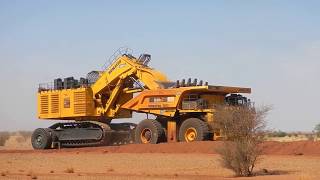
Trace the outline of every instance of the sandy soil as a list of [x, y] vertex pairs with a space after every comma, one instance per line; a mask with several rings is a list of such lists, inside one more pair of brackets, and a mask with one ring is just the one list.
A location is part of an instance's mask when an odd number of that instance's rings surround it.
[[[75, 153], [66, 152], [62, 153], [30, 153], [26, 154], [20, 153], [9, 154], [3, 153], [0, 154], [1, 168], [6, 175], [1, 178], [13, 179], [17, 178], [22, 179], [30, 179], [35, 176], [39, 179], [58, 179], [62, 178], [69, 179], [103, 179], [140, 179], [144, 178], [151, 179], [167, 179], [171, 178], [182, 179], [229, 179], [233, 177], [233, 173], [220, 167], [218, 155], [212, 154], [183, 154], [137, 153], [105, 153], [83, 152]], [[315, 179], [320, 176], [320, 157], [290, 156], [278, 156], [268, 155], [263, 157], [257, 169], [265, 168], [280, 175], [257, 176], [249, 179]], [[238, 179], [248, 179], [246, 178], [235, 178]]]
[[[110, 146], [90, 148], [68, 148], [59, 150], [59, 152], [72, 152], [76, 151], [85, 152], [90, 152], [129, 153], [195, 153], [216, 154], [216, 149], [220, 147], [224, 143], [221, 141], [203, 141], [205, 142], [183, 143], [170, 143], [152, 144], [146, 145], [138, 144], [134, 144], [119, 146]], [[285, 142], [267, 141], [262, 144], [263, 153], [266, 155], [305, 155], [320, 156], [320, 141], [305, 141]], [[36, 151], [33, 151], [30, 142], [30, 138], [25, 142], [18, 143], [20, 142], [15, 141], [10, 138], [4, 147], [0, 147], [0, 152], [7, 153], [13, 152], [32, 153]], [[46, 150], [44, 151], [39, 151], [42, 153], [57, 152], [57, 150]]]
[[316, 179], [320, 178], [320, 142], [302, 141], [300, 142], [283, 143], [275, 142], [267, 142], [263, 144], [266, 149], [256, 169], [258, 172], [265, 168], [274, 175], [263, 175], [247, 178], [234, 178], [232, 172], [221, 167], [219, 163], [219, 156], [215, 153], [215, 149], [220, 146], [222, 142], [207, 142], [185, 143], [162, 144], [152, 145], [128, 145], [117, 147], [74, 148], [70, 149], [39, 151], [24, 149], [8, 149], [8, 147], [0, 151], [0, 170], [1, 174], [0, 179], [103, 179], [253, 179]]

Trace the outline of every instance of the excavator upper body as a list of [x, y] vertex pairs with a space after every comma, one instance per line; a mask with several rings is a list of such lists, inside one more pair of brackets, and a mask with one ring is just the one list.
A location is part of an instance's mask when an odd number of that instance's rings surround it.
[[[69, 120], [54, 124], [48, 128], [37, 128], [32, 136], [32, 144], [35, 149], [43, 149], [55, 147], [76, 146], [92, 146], [134, 143], [151, 143], [185, 141], [189, 142], [203, 140], [215, 140], [222, 137], [221, 130], [213, 128], [215, 106], [221, 104], [247, 104], [251, 101], [238, 93], [250, 93], [252, 89], [248, 88], [210, 85], [206, 82], [191, 79], [173, 82], [168, 79], [166, 75], [148, 66], [152, 56], [143, 53], [138, 59], [127, 53], [120, 52], [108, 66], [101, 71], [91, 71], [86, 78], [82, 78], [78, 81], [72, 78], [55, 79], [53, 85], [45, 84], [40, 84], [37, 95], [38, 101], [38, 119]], [[110, 123], [115, 119], [132, 118], [132, 112], [143, 113], [149, 115], [153, 115], [153, 119], [147, 118], [138, 124], [130, 123]]]

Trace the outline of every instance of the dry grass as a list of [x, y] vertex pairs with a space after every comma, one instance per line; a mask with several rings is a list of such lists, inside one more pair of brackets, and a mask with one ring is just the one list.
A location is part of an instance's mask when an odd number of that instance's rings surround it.
[[299, 176], [299, 180], [311, 180], [315, 178], [313, 177], [312, 176], [307, 174], [308, 175], [305, 174], [303, 174]]
[[312, 135], [305, 134], [291, 135], [289, 133], [289, 135], [282, 137], [276, 137], [268, 136], [264, 137], [264, 140], [267, 141], [271, 141], [286, 142], [303, 141], [311, 140], [314, 141], [319, 141], [320, 139]]
[[27, 141], [27, 140], [31, 138], [32, 134], [32, 132], [30, 131], [17, 131], [19, 132], [15, 132], [16, 137], [17, 136], [16, 140], [18, 143], [22, 143]]
[[30, 177], [32, 179], [38, 179], [38, 178], [32, 170], [30, 170], [26, 175]]
[[31, 179], [38, 179], [36, 175], [32, 174], [34, 175], [31, 175]]
[[9, 173], [9, 171], [3, 171], [2, 173], [1, 171], [1, 176], [7, 176]]
[[22, 143], [26, 141], [26, 139], [24, 137], [20, 136], [19, 135], [16, 139], [16, 140], [18, 143]]
[[32, 149], [30, 141], [32, 132], [26, 131], [18, 131], [16, 132], [0, 132], [0, 146], [2, 146], [6, 149]]
[[0, 146], [4, 146], [6, 141], [10, 138], [11, 134], [8, 132], [0, 132]]
[[28, 176], [32, 176], [34, 174], [33, 171], [29, 171], [26, 175]]
[[31, 131], [20, 131], [16, 132], [16, 134], [21, 136], [25, 139], [31, 138], [33, 132]]
[[266, 131], [265, 134], [264, 140], [267, 141], [273, 141], [284, 142], [303, 141], [309, 140], [314, 141], [319, 141], [320, 139], [317, 135], [317, 132], [298, 132], [300, 131], [294, 132], [286, 132], [278, 130], [279, 131], [274, 131], [270, 130], [272, 131]]
[[108, 171], [109, 172], [111, 172], [116, 171], [112, 168], [109, 168]]
[[68, 168], [63, 172], [68, 173], [74, 173], [74, 168], [70, 167], [72, 168]]

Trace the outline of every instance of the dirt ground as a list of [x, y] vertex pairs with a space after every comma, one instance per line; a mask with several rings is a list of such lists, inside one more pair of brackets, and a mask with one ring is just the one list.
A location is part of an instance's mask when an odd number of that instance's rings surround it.
[[297, 179], [301, 180], [316, 179], [320, 179], [320, 142], [304, 141], [282, 143], [278, 142], [265, 142], [263, 145], [265, 148], [264, 154], [259, 161], [261, 161], [256, 168], [256, 172], [262, 172], [262, 169], [266, 169], [270, 175], [263, 175], [247, 178], [234, 178], [234, 174], [230, 171], [221, 167], [219, 160], [219, 156], [214, 152], [217, 147], [221, 146], [222, 142], [206, 142], [141, 145], [136, 144], [110, 147], [78, 148], [56, 150], [36, 151], [26, 147], [20, 148], [5, 147], [0, 150], [0, 179], [248, 179], [252, 180], [261, 179]]

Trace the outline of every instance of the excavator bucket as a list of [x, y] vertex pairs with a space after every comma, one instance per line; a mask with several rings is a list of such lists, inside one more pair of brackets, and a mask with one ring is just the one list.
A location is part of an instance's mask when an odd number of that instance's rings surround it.
[[117, 124], [111, 124], [109, 125], [111, 129], [110, 130], [106, 130], [104, 135], [104, 139], [101, 142], [103, 143], [100, 145], [115, 145], [130, 144], [134, 143], [134, 131], [136, 127], [136, 124], [132, 123], [121, 123]]

